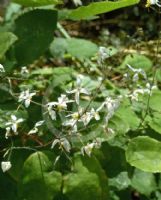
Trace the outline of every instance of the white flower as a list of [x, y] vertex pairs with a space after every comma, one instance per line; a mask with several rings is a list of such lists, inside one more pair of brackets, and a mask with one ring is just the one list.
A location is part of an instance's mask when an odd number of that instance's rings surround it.
[[85, 127], [86, 126], [87, 126], [90, 121], [91, 121], [92, 117], [91, 113], [90, 112], [86, 112], [80, 117], [79, 121], [82, 121]]
[[29, 72], [26, 66], [23, 66], [21, 69], [21, 75], [24, 75], [22, 76], [27, 75], [29, 74]]
[[88, 143], [86, 146], [82, 147], [81, 151], [83, 155], [87, 154], [90, 158], [93, 149], [96, 148], [100, 148], [101, 146], [101, 141], [96, 139], [96, 140], [91, 143]]
[[2, 161], [1, 164], [2, 171], [5, 173], [5, 172], [9, 170], [12, 166], [10, 161]]
[[107, 128], [108, 133], [113, 134], [116, 132], [111, 128]]
[[7, 140], [10, 135], [11, 137], [11, 128], [10, 127], [6, 127], [6, 132], [5, 137]]
[[56, 113], [53, 109], [53, 105], [51, 101], [50, 103], [47, 104], [47, 109], [50, 116], [52, 120], [56, 120]]
[[131, 98], [131, 100], [139, 101], [138, 100], [139, 94], [143, 94], [141, 95], [147, 94], [151, 95], [152, 94], [152, 90], [156, 89], [157, 87], [156, 86], [152, 86], [148, 83], [147, 83], [145, 88], [139, 88], [135, 90], [134, 90], [132, 94], [131, 94], [127, 96]]
[[96, 112], [93, 107], [91, 110], [91, 113], [92, 117], [96, 118], [94, 119], [98, 121], [99, 119], [100, 121], [100, 116], [98, 111], [100, 110], [96, 110]]
[[89, 144], [85, 145], [87, 146], [82, 147], [81, 151], [83, 155], [86, 154], [90, 157], [95, 144], [93, 143]]
[[133, 82], [137, 82], [139, 79], [139, 74], [137, 73], [135, 73], [133, 77]]
[[134, 68], [128, 64], [127, 63], [128, 68], [134, 73], [133, 79], [133, 82], [137, 82], [139, 78], [139, 73], [144, 79], [148, 79], [147, 78], [145, 71], [142, 69], [141, 68], [137, 69]]
[[60, 139], [55, 139], [53, 143], [52, 144], [51, 148], [54, 148], [56, 144], [59, 144], [60, 145], [60, 149], [64, 149], [65, 151], [70, 152], [71, 148], [71, 146], [69, 142], [66, 138], [62, 138]]
[[36, 123], [33, 129], [29, 131], [28, 135], [37, 133], [38, 131], [38, 127], [40, 127], [44, 122], [45, 121], [40, 121]]
[[98, 64], [100, 64], [104, 62], [106, 58], [110, 57], [109, 56], [107, 53], [107, 51], [106, 47], [101, 47], [103, 46], [99, 47], [98, 56]]
[[7, 122], [6, 125], [7, 126], [6, 129], [6, 137], [8, 137], [10, 131], [12, 130], [16, 136], [18, 133], [17, 132], [18, 124], [24, 121], [24, 119], [20, 118], [21, 119], [16, 119], [18, 118], [14, 115], [11, 115], [11, 121]]
[[74, 4], [77, 6], [82, 5], [82, 1], [80, 0], [73, 0]]
[[67, 91], [67, 93], [71, 94], [75, 94], [75, 102], [79, 105], [80, 94], [84, 94], [89, 95], [89, 93], [84, 87], [83, 89], [81, 85], [83, 76], [82, 75], [78, 75], [76, 82], [76, 88], [70, 91]]
[[29, 90], [25, 90], [27, 91], [22, 91], [20, 94], [18, 102], [24, 102], [25, 103], [25, 107], [28, 108], [30, 104], [31, 100], [34, 95], [36, 95], [36, 93], [30, 93]]
[[71, 132], [75, 133], [76, 131], [77, 133], [77, 124], [78, 120], [73, 118], [71, 119], [70, 119], [64, 122], [63, 125], [64, 126], [68, 126], [72, 128]]
[[[68, 120], [63, 123], [64, 126], [68, 126], [72, 127], [72, 132], [76, 132], [77, 130], [77, 122], [79, 121], [83, 121], [82, 116], [86, 113], [83, 113], [83, 109], [81, 107], [80, 109], [79, 107], [78, 112], [75, 112], [66, 116], [66, 117], [70, 117], [72, 118]], [[85, 120], [84, 118], [84, 122], [85, 124]]]
[[107, 110], [106, 109], [107, 114], [105, 119], [106, 121], [107, 123], [109, 119], [113, 116], [115, 111], [119, 106], [120, 103], [119, 98], [122, 98], [120, 97], [116, 100], [112, 99], [111, 97], [107, 97], [100, 107], [97, 109], [97, 112], [103, 109], [104, 106]]
[[104, 105], [107, 109], [110, 114], [112, 112], [113, 114], [113, 110], [114, 111], [118, 108], [119, 104], [119, 101], [117, 100], [112, 99], [111, 97], [107, 97], [104, 103], [103, 102]]
[[63, 94], [62, 93], [60, 97], [58, 97], [58, 102], [50, 102], [47, 104], [50, 108], [51, 106], [50, 111], [52, 107], [55, 106], [57, 107], [58, 111], [61, 111], [67, 109], [67, 103], [73, 102], [73, 100], [69, 100], [67, 96]]
[[4, 73], [5, 72], [4, 68], [2, 64], [0, 64], [0, 73]]
[[161, 7], [161, 4], [159, 0], [147, 0], [146, 7], [150, 7], [152, 5], [158, 5], [156, 6]]

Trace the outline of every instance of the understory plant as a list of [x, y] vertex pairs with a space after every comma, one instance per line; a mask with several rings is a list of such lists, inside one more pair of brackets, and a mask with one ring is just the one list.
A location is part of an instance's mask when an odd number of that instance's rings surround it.
[[[3, 9], [0, 27], [0, 153], [1, 160], [0, 181], [0, 200], [101, 200], [132, 200], [137, 198], [141, 200], [161, 200], [160, 176], [161, 168], [161, 103], [160, 36], [159, 23], [153, 15], [160, 16], [160, 0], [148, 0], [147, 2], [135, 0], [101, 1], [90, 1], [86, 2], [82, 0], [65, 1], [57, 0], [14, 0], [2, 4]], [[73, 36], [72, 23], [90, 26], [98, 22], [103, 23], [102, 15], [106, 16], [112, 15], [125, 9], [131, 9], [135, 16], [140, 17], [139, 6], [143, 6], [145, 12], [141, 19], [150, 21], [145, 30], [139, 29], [133, 36], [127, 35], [121, 30], [118, 35], [104, 29], [96, 39], [90, 38], [84, 34], [84, 38]], [[126, 22], [120, 20], [119, 26], [126, 29]], [[155, 34], [148, 34], [152, 28], [156, 28]], [[144, 30], [147, 34], [147, 38], [143, 40]], [[130, 49], [131, 46], [136, 48]]]

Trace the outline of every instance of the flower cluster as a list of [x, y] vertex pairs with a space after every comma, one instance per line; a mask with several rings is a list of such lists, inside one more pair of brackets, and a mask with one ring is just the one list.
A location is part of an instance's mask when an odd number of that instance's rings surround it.
[[[121, 99], [120, 95], [116, 100], [111, 97], [105, 97], [105, 100], [96, 107], [92, 107], [91, 103], [93, 99], [91, 95], [91, 91], [84, 87], [83, 81], [85, 77], [82, 75], [78, 75], [75, 82], [73, 89], [64, 91], [67, 92], [58, 97], [57, 101], [48, 102], [45, 106], [48, 114], [53, 121], [59, 121], [59, 135], [59, 139], [55, 139], [52, 145], [53, 149], [58, 143], [60, 149], [70, 153], [71, 148], [71, 144], [65, 135], [69, 138], [76, 137], [81, 141], [81, 136], [83, 135], [80, 133], [86, 129], [90, 128], [90, 125], [95, 124], [95, 126], [97, 121], [105, 119], [104, 123], [105, 123], [107, 127], [109, 121], [113, 116], [116, 110], [119, 106]], [[93, 148], [97, 146], [98, 148], [98, 142], [89, 143], [82, 148], [82, 153], [90, 156]], [[86, 100], [86, 106], [83, 105], [81, 99], [83, 93], [84, 99], [89, 99], [88, 101]]]
[[134, 90], [132, 94], [128, 95], [129, 98], [130, 96], [131, 100], [136, 101], [138, 101], [139, 95], [139, 94], [143, 95], [146, 94], [151, 95], [153, 90], [156, 89], [156, 86], [152, 86], [148, 83], [147, 83], [145, 88], [139, 88]]

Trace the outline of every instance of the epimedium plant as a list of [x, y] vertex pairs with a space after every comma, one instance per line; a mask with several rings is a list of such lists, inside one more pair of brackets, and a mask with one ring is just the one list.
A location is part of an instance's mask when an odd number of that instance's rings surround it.
[[[108, 64], [108, 60], [118, 53], [118, 48], [99, 46], [93, 42], [86, 39], [74, 38], [70, 36], [61, 24], [61, 20], [71, 20], [75, 21], [96, 19], [97, 15], [137, 4], [140, 0], [104, 1], [94, 2], [84, 5], [82, 1], [72, 1], [79, 8], [67, 9], [60, 9], [64, 2], [57, 0], [15, 0], [7, 6], [3, 22], [0, 27], [0, 75], [1, 79], [0, 86], [0, 117], [1, 143], [0, 200], [20, 199], [35, 200], [41, 199], [52, 200], [75, 200], [78, 196], [80, 200], [131, 199], [134, 190], [139, 193], [141, 199], [154, 199], [158, 200], [161, 198], [160, 187], [161, 158], [160, 156], [161, 140], [160, 136], [161, 108], [160, 104], [161, 94], [155, 78], [157, 70], [150, 59], [146, 56], [136, 53], [128, 55], [117, 68], [117, 73], [121, 74], [120, 85], [114, 84], [111, 78], [115, 72]], [[48, 64], [54, 60], [60, 61], [67, 59], [73, 67], [63, 63], [58, 67]], [[146, 7], [155, 6], [160, 7], [159, 1], [148, 0]], [[10, 191], [6, 190], [6, 185], [10, 185]]]

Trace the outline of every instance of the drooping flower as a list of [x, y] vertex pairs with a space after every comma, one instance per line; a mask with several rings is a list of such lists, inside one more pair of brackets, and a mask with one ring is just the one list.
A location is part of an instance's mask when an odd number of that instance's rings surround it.
[[9, 170], [12, 166], [11, 162], [9, 161], [2, 161], [1, 164], [1, 168], [4, 173]]
[[12, 130], [15, 135], [19, 134], [17, 132], [17, 131], [19, 123], [23, 122], [25, 120], [21, 118], [20, 119], [16, 119], [18, 118], [14, 115], [11, 115], [11, 121], [7, 122], [6, 125], [7, 126], [6, 129], [6, 137], [7, 139], [9, 135], [10, 137], [10, 131]]
[[0, 72], [3, 73], [5, 72], [5, 70], [2, 64], [0, 64]]
[[82, 147], [81, 151], [84, 156], [86, 154], [90, 157], [93, 149], [95, 145], [94, 143], [90, 143], [90, 144], [85, 145], [87, 146]]
[[140, 68], [138, 69], [132, 67], [131, 65], [127, 64], [128, 68], [134, 73], [132, 80], [133, 78], [133, 82], [137, 82], [139, 79], [139, 75], [140, 75], [145, 79], [147, 79], [147, 76], [144, 70]]
[[80, 74], [77, 78], [76, 84], [76, 88], [70, 91], [67, 91], [67, 93], [71, 94], [75, 94], [75, 101], [77, 104], [78, 105], [79, 105], [80, 95], [81, 94], [89, 95], [89, 94], [88, 90], [82, 87], [81, 85], [83, 76], [81, 75]]
[[71, 146], [69, 142], [66, 138], [63, 138], [59, 139], [55, 139], [53, 143], [52, 144], [51, 148], [54, 148], [56, 144], [59, 144], [59, 148], [65, 150], [66, 152], [70, 152], [71, 148]]
[[97, 139], [95, 139], [92, 143], [88, 143], [86, 146], [82, 147], [81, 152], [83, 155], [87, 154], [90, 158], [93, 149], [96, 148], [97, 148], [97, 149], [101, 147], [101, 140]]
[[45, 121], [40, 121], [36, 123], [33, 129], [29, 131], [28, 135], [34, 134], [38, 132], [38, 127], [42, 126], [44, 122]]
[[26, 108], [28, 108], [32, 99], [33, 96], [37, 94], [35, 93], [30, 93], [29, 90], [25, 90], [27, 91], [22, 91], [20, 94], [18, 102], [24, 102]]
[[73, 0], [74, 4], [77, 6], [81, 5], [80, 6], [82, 5], [82, 1], [80, 0]]
[[52, 120], [56, 120], [56, 113], [54, 109], [53, 110], [53, 106], [52, 102], [51, 102], [47, 104], [47, 109], [50, 116]]
[[77, 132], [77, 123], [79, 119], [80, 115], [79, 112], [75, 112], [69, 115], [66, 116], [69, 117], [73, 117], [71, 119], [67, 120], [63, 123], [63, 126], [71, 127], [71, 132], [73, 133]]
[[133, 93], [128, 95], [129, 98], [130, 96], [131, 100], [138, 101], [139, 95], [139, 94], [143, 95], [146, 94], [151, 95], [153, 90], [157, 88], [154, 84], [154, 86], [152, 86], [148, 83], [147, 83], [145, 88], [139, 88], [134, 90]]
[[96, 112], [94, 108], [92, 108], [90, 112], [91, 112], [92, 117], [96, 118], [94, 119], [98, 121], [99, 119], [100, 121], [100, 116], [98, 111], [99, 111], [97, 108]]
[[28, 75], [29, 73], [29, 72], [26, 66], [23, 66], [21, 69], [21, 75], [24, 76]]
[[105, 47], [101, 47], [103, 46], [99, 47], [98, 56], [98, 64], [100, 64], [104, 63], [105, 59], [109, 57], [108, 53], [107, 52], [107, 48]]
[[152, 5], [158, 5], [156, 6], [161, 7], [161, 5], [160, 0], [147, 0], [146, 7], [150, 7]]
[[60, 111], [68, 109], [67, 108], [67, 103], [73, 102], [73, 100], [69, 100], [67, 96], [63, 94], [62, 93], [60, 97], [58, 97], [58, 101], [56, 102], [49, 102], [47, 105], [50, 107], [55, 107], [56, 105], [57, 110]]

